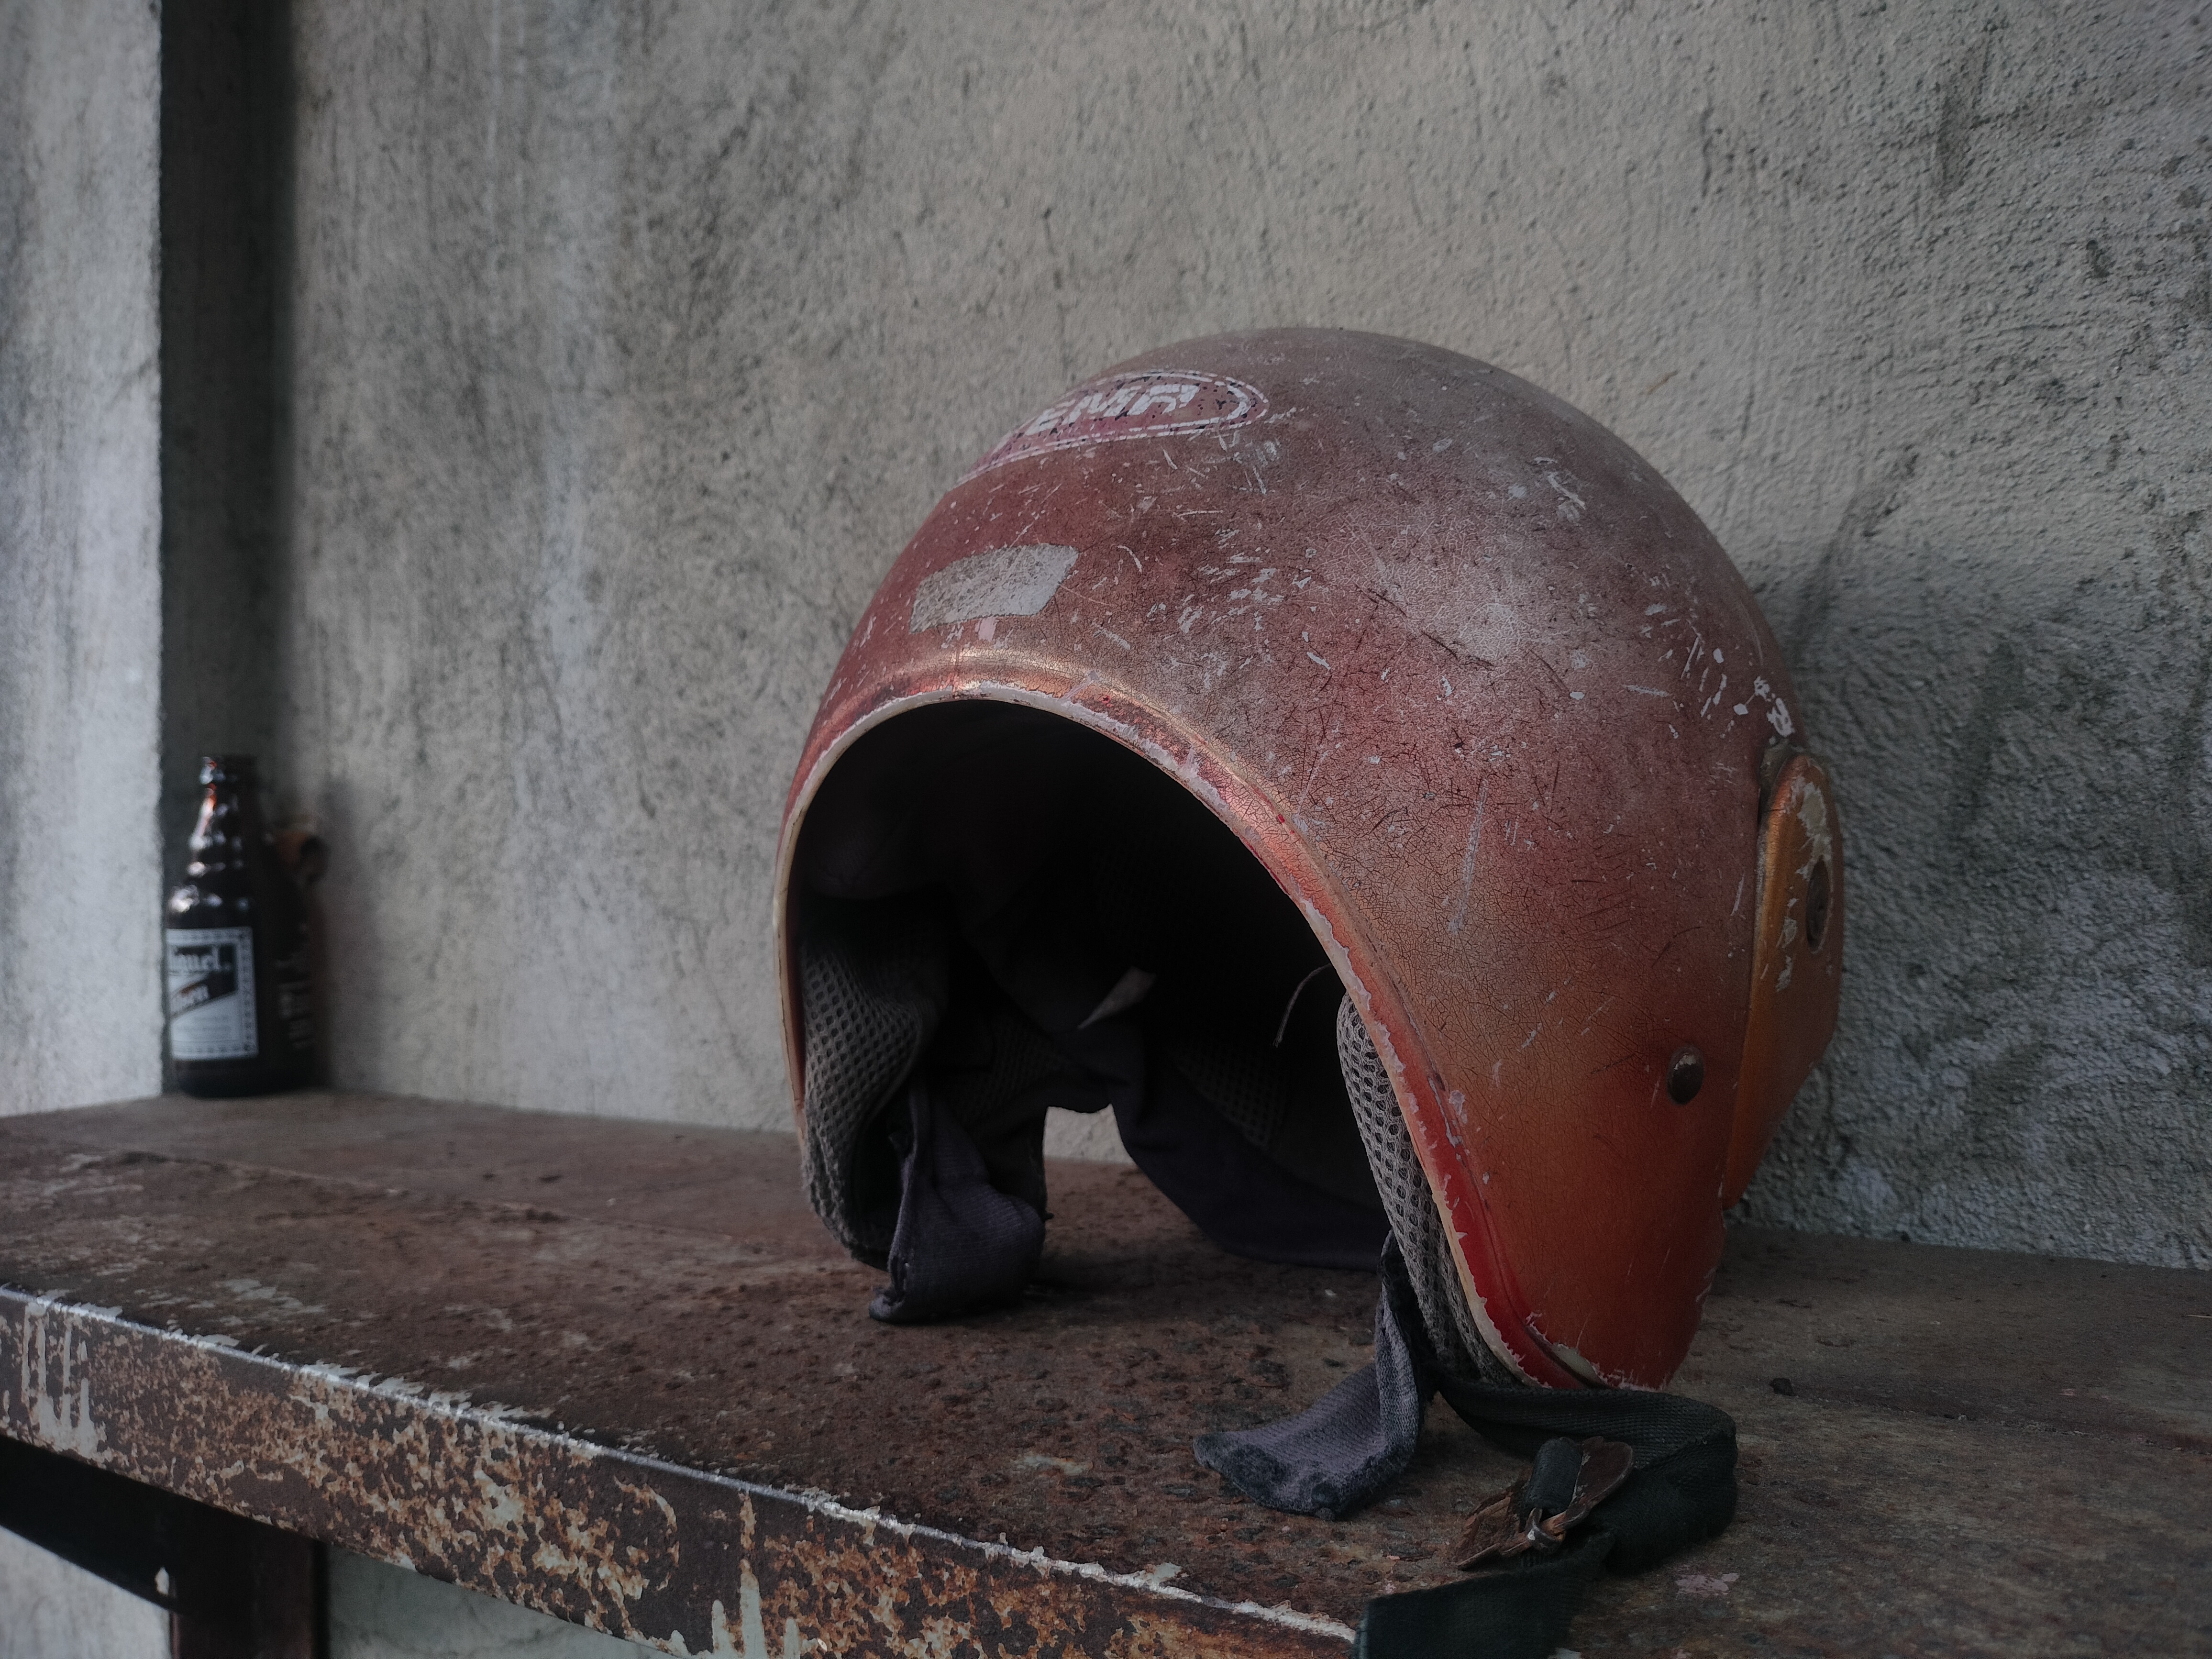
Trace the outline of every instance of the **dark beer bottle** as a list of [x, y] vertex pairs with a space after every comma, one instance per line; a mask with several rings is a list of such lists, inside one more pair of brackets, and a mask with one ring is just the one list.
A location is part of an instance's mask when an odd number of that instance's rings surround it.
[[204, 757], [200, 775], [204, 793], [183, 883], [165, 906], [165, 945], [169, 1054], [173, 1086], [197, 1097], [232, 1097], [302, 1087], [312, 1080], [314, 1060], [306, 904], [301, 888], [284, 867], [262, 819], [254, 760], [246, 755]]

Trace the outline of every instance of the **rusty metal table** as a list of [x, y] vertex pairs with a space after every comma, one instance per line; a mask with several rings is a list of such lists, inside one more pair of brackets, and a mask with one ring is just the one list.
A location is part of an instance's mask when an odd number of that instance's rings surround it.
[[[152, 1488], [683, 1653], [1342, 1654], [1366, 1597], [1439, 1583], [1459, 1518], [1514, 1468], [1436, 1407], [1416, 1469], [1389, 1503], [1337, 1524], [1258, 1510], [1192, 1462], [1194, 1433], [1283, 1415], [1367, 1359], [1372, 1279], [1237, 1261], [1212, 1250], [1133, 1170], [1056, 1164], [1046, 1265], [1023, 1306], [927, 1328], [884, 1328], [864, 1316], [875, 1274], [842, 1256], [803, 1205], [790, 1137], [352, 1095], [309, 1094], [225, 1104], [169, 1098], [0, 1121], [0, 1431]], [[2212, 1650], [2212, 1275], [1744, 1230], [1735, 1233], [1680, 1388], [1734, 1413], [1742, 1428], [1744, 1501], [1730, 1532], [1651, 1574], [1605, 1582], [1574, 1632], [1581, 1653], [2027, 1653]]]

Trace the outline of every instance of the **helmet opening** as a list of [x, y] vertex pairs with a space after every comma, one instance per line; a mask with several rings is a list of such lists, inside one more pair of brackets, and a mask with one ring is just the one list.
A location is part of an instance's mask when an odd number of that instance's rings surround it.
[[931, 1318], [1018, 1293], [1035, 1265], [1048, 1200], [1042, 1147], [1048, 1110], [1111, 1111], [1131, 1158], [1218, 1245], [1257, 1259], [1370, 1271], [1395, 1231], [1442, 1363], [1468, 1380], [1510, 1380], [1481, 1341], [1386, 1069], [1302, 912], [1236, 833], [1173, 778], [1103, 735], [1052, 714], [1016, 704], [961, 700], [899, 714], [858, 738], [819, 787], [795, 847], [789, 910], [802, 1037], [804, 1157], [810, 1200], [840, 1241], [893, 1279], [872, 1310], [892, 1321]]
[[864, 1255], [887, 1249], [901, 1148], [894, 1099], [918, 1084], [973, 1139], [996, 1189], [1043, 1208], [1042, 1137], [1047, 1109], [1115, 1112], [1130, 1154], [1218, 1243], [1261, 1257], [1371, 1267], [1387, 1224], [1335, 1052], [1340, 986], [1303, 915], [1236, 834], [1172, 778], [1104, 736], [1055, 715], [1017, 705], [962, 701], [906, 712], [862, 736], [832, 769], [808, 813], [795, 854], [793, 896], [810, 1148], [836, 1155], [818, 1197]]

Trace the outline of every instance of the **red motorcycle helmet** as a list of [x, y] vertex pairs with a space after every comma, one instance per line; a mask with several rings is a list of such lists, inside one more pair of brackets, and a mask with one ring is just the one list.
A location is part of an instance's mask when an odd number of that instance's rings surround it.
[[[814, 1204], [848, 1247], [894, 1269], [879, 1316], [920, 1316], [1017, 1288], [1042, 1231], [1045, 1108], [1114, 1109], [1133, 1155], [1218, 1240], [1255, 1255], [1346, 1261], [1395, 1233], [1436, 1352], [1467, 1376], [1564, 1388], [1664, 1385], [1689, 1348], [1735, 1203], [1837, 1018], [1844, 896], [1838, 819], [1776, 642], [1746, 584], [1701, 520], [1642, 458], [1577, 410], [1505, 372], [1436, 348], [1364, 333], [1288, 329], [1217, 337], [1152, 351], [1083, 385], [1011, 434], [944, 496], [889, 572], [846, 649], [806, 742], [785, 815], [775, 898], [787, 1054]], [[912, 1171], [931, 1158], [954, 1202], [933, 1231], [917, 1211]]]

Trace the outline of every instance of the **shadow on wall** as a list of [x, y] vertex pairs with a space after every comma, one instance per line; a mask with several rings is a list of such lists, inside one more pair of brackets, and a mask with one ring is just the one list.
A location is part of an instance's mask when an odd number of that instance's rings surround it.
[[1747, 1218], [1778, 1224], [2212, 1267], [2212, 556], [2203, 514], [2152, 510], [2050, 580], [2017, 562], [1954, 561], [1880, 545], [1883, 524], [1925, 477], [1907, 450], [1881, 458], [1802, 581], [1769, 584], [1760, 596], [1790, 657], [1817, 744], [1834, 761], [1852, 867], [1844, 1023], [1833, 1048], [1803, 1090], [1743, 1208]]

